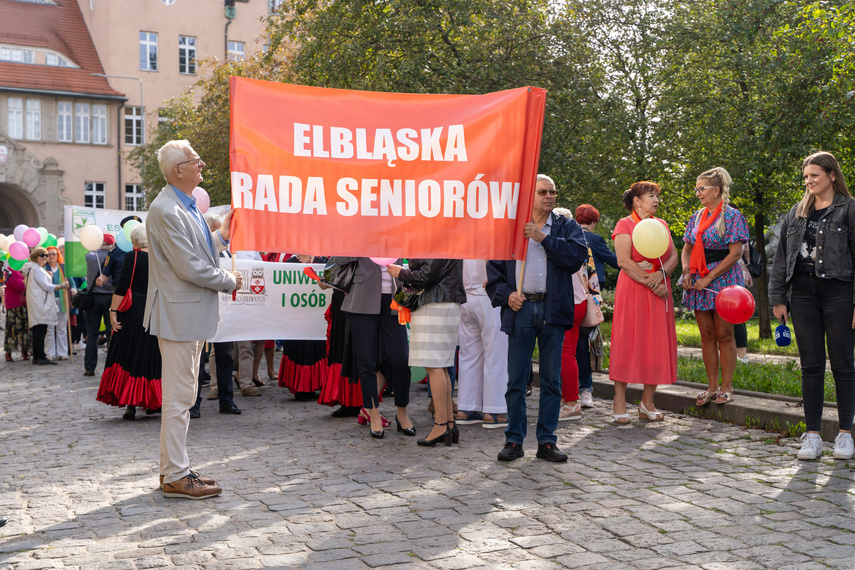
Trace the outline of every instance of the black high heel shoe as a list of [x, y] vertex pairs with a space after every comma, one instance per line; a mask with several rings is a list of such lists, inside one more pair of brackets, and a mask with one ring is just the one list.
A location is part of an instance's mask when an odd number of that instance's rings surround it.
[[375, 431], [370, 429], [370, 435], [372, 438], [379, 439], [383, 439], [385, 434], [385, 430]]
[[406, 436], [410, 436], [412, 437], [416, 436], [416, 430], [414, 426], [405, 429], [401, 425], [396, 415], [397, 432], [403, 432]]
[[453, 424], [453, 427], [449, 430], [452, 437], [452, 443], [457, 444], [459, 443], [459, 430], [456, 422], [448, 422]]
[[447, 423], [434, 423], [434, 425], [445, 425], [446, 429], [444, 433], [437, 437], [433, 439], [423, 439], [417, 440], [417, 444], [421, 446], [427, 446], [432, 447], [436, 445], [440, 440], [444, 441], [445, 446], [450, 446], [452, 442], [452, 435], [451, 431], [447, 428]]

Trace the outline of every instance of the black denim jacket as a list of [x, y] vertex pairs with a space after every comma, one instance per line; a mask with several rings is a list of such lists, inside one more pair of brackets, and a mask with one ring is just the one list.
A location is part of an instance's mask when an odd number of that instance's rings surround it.
[[[855, 287], [855, 224], [855, 199], [836, 193], [833, 201], [820, 221], [817, 228], [815, 274], [817, 278], [834, 279], [853, 282]], [[785, 216], [781, 229], [779, 243], [771, 273], [768, 289], [770, 301], [773, 305], [786, 304], [798, 253], [801, 248], [807, 220], [796, 216], [797, 204]], [[853, 301], [855, 301], [855, 290], [853, 290]]]

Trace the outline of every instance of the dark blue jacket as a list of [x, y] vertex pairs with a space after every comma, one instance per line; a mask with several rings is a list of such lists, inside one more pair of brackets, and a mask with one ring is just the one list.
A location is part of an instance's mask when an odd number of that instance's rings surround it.
[[602, 236], [591, 232], [583, 228], [584, 235], [593, 255], [594, 260], [599, 283], [601, 289], [605, 288], [605, 277], [604, 262], [616, 269], [619, 269], [616, 256], [609, 248]]
[[[574, 316], [574, 284], [575, 274], [587, 259], [587, 245], [582, 229], [575, 220], [552, 214], [552, 225], [550, 233], [541, 243], [547, 256], [547, 276], [545, 320], [547, 324], [563, 326], [565, 330], [572, 328]], [[508, 299], [511, 293], [516, 290], [516, 260], [508, 261], [488, 261], [487, 266], [487, 292], [494, 307], [501, 307], [501, 331], [511, 334], [516, 313], [508, 306]]]

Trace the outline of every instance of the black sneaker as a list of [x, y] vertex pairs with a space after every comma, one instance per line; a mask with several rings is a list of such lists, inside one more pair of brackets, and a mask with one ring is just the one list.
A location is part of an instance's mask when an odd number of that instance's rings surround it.
[[554, 443], [538, 444], [538, 449], [536, 455], [537, 458], [544, 459], [551, 462], [566, 462], [568, 459], [568, 455], [560, 451]]
[[512, 461], [523, 457], [524, 453], [522, 445], [509, 442], [506, 442], [504, 448], [499, 452], [497, 457], [499, 461]]

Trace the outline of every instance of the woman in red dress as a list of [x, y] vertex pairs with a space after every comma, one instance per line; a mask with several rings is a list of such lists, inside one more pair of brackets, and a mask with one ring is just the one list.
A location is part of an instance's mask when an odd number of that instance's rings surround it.
[[615, 251], [621, 271], [616, 284], [609, 368], [609, 378], [615, 382], [615, 396], [613, 402], [613, 417], [618, 424], [626, 424], [630, 422], [626, 407], [626, 390], [629, 383], [643, 383], [643, 393], [639, 407], [639, 417], [660, 422], [665, 416], [654, 407], [653, 400], [657, 384], [675, 384], [677, 377], [677, 347], [674, 310], [669, 276], [676, 267], [678, 259], [675, 247], [668, 232], [669, 245], [666, 253], [659, 259], [647, 259], [634, 248], [631, 236], [636, 224], [645, 219], [652, 218], [667, 227], [666, 221], [653, 217], [659, 205], [660, 186], [652, 182], [636, 182], [623, 195], [623, 206], [632, 214], [618, 221], [612, 236], [615, 242]]

